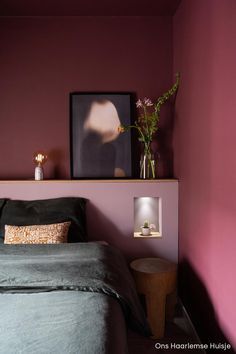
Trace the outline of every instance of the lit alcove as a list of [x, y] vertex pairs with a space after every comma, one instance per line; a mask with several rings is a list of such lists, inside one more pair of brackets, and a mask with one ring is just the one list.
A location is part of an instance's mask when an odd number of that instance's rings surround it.
[[[145, 238], [154, 238], [162, 236], [162, 223], [161, 212], [162, 208], [161, 203], [161, 198], [157, 197], [135, 197], [134, 200], [134, 237]], [[155, 228], [151, 229], [151, 233], [148, 235], [143, 235], [141, 227], [143, 226], [145, 222], [149, 225], [155, 225]]]

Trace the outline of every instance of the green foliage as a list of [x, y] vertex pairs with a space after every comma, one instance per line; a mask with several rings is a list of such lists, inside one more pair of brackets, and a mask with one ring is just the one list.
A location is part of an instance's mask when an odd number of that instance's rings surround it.
[[144, 221], [143, 228], [149, 228], [149, 223], [146, 219], [146, 221]]
[[137, 129], [139, 135], [138, 140], [144, 144], [144, 152], [147, 153], [150, 151], [150, 145], [153, 139], [154, 134], [158, 131], [158, 125], [160, 118], [160, 113], [162, 105], [177, 91], [179, 84], [180, 76], [178, 72], [176, 75], [176, 81], [170, 89], [157, 99], [156, 103], [152, 103], [152, 102], [149, 98], [145, 98], [142, 100], [139, 99], [136, 103], [136, 107], [138, 108], [140, 113], [138, 118], [134, 125], [122, 125], [119, 130], [122, 132], [127, 131], [132, 128]]

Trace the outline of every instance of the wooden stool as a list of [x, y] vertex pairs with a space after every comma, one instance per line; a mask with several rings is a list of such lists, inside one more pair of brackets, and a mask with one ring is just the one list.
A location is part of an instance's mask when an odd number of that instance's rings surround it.
[[165, 322], [166, 295], [173, 293], [176, 289], [177, 271], [177, 265], [163, 259], [157, 258], [144, 258], [132, 261], [130, 265], [135, 281], [138, 293], [142, 294], [145, 296], [147, 312], [147, 318], [153, 334], [153, 339], [157, 339], [164, 336]]

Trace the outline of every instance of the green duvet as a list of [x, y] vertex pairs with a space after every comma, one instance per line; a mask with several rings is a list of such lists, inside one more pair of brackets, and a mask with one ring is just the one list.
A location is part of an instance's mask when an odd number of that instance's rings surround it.
[[91, 243], [78, 243], [76, 244], [46, 245], [0, 245], [0, 353], [32, 353], [99, 354], [118, 354], [127, 353], [126, 338], [126, 325], [145, 335], [150, 335], [148, 326], [139, 302], [131, 276], [124, 260], [120, 253], [112, 247]]

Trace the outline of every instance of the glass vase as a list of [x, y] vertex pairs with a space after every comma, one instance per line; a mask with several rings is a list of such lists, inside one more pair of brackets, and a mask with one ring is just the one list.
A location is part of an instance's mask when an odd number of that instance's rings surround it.
[[156, 177], [156, 163], [154, 155], [151, 151], [147, 151], [149, 152], [145, 152], [141, 155], [140, 162], [140, 178], [145, 179], [155, 179]]

